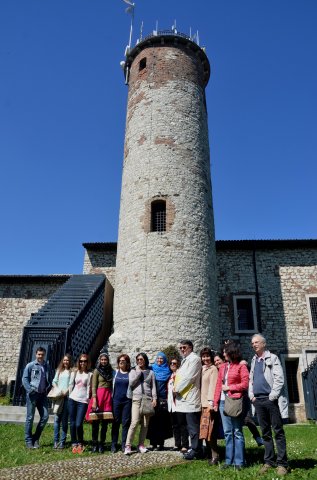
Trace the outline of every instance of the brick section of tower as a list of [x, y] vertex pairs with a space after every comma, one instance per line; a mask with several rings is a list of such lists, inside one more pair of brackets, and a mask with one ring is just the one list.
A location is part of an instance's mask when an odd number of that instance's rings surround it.
[[[131, 54], [131, 62], [125, 143], [125, 150], [121, 198], [114, 306], [114, 333], [110, 338], [110, 351], [113, 355], [123, 351], [133, 354], [138, 351], [146, 351], [152, 356], [159, 350], [185, 337], [194, 340], [196, 349], [206, 345], [218, 346], [216, 263], [210, 170], [207, 116], [204, 89], [209, 77], [209, 63], [203, 51], [195, 43], [171, 36], [141, 43]], [[166, 200], [166, 233], [150, 232], [151, 201]]]

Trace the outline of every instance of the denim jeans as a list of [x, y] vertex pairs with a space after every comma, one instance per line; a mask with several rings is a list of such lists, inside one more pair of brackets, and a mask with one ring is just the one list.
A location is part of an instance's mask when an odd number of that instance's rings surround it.
[[119, 432], [120, 425], [122, 422], [122, 448], [125, 447], [127, 435], [131, 421], [131, 416], [132, 400], [128, 399], [124, 402], [117, 402], [113, 401], [113, 410], [114, 420], [112, 426], [112, 445], [115, 446], [118, 444]]
[[54, 443], [59, 442], [60, 436], [60, 428], [62, 425], [61, 443], [64, 445], [67, 437], [68, 425], [69, 410], [68, 407], [68, 397], [65, 397], [64, 400], [63, 408], [62, 412], [54, 417]]
[[[28, 443], [33, 443], [36, 441], [38, 441], [45, 426], [49, 418], [47, 397], [46, 393], [31, 392], [26, 394], [26, 405], [27, 409], [26, 411], [25, 434], [25, 441], [28, 445]], [[34, 419], [35, 411], [36, 407], [38, 411], [40, 416], [40, 420], [38, 424], [34, 434], [32, 436], [32, 430]]]
[[231, 417], [224, 415], [224, 401], [220, 401], [220, 405], [219, 408], [221, 416], [226, 444], [225, 463], [230, 465], [244, 466], [244, 459], [245, 441], [243, 433], [243, 425], [244, 421], [243, 417]]
[[278, 404], [278, 400], [272, 401], [267, 397], [263, 398], [257, 398], [254, 403], [255, 409], [260, 427], [262, 431], [262, 436], [265, 448], [264, 463], [275, 467], [275, 454], [271, 428], [273, 429], [275, 436], [277, 454], [277, 458], [276, 462], [278, 466], [282, 466], [287, 467], [288, 465], [286, 449], [286, 442], [283, 424]]
[[88, 406], [88, 404], [76, 401], [70, 398], [69, 397], [68, 404], [69, 409], [70, 427], [71, 441], [72, 445], [80, 443], [83, 444], [83, 423]]

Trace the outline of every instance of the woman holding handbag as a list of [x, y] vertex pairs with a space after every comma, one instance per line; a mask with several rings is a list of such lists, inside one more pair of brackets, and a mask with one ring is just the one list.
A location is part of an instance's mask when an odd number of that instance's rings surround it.
[[90, 366], [90, 360], [88, 354], [82, 353], [79, 357], [76, 368], [72, 371], [69, 387], [70, 392], [69, 397], [69, 404], [70, 428], [72, 448], [72, 453], [77, 454], [81, 454], [84, 450], [83, 427], [83, 423], [87, 409], [89, 400], [91, 376], [91, 372], [89, 372]]
[[245, 364], [241, 363], [241, 354], [239, 346], [234, 342], [230, 341], [224, 345], [224, 355], [225, 363], [220, 365], [214, 400], [214, 410], [217, 411], [219, 407], [224, 431], [226, 447], [225, 464], [220, 468], [226, 468], [233, 466], [238, 470], [243, 468], [245, 460], [244, 456], [245, 442], [243, 432], [243, 425], [244, 421], [242, 413], [243, 397], [248, 391], [249, 373]]
[[129, 372], [129, 386], [132, 392], [132, 418], [130, 427], [128, 433], [124, 454], [128, 455], [131, 454], [131, 447], [138, 423], [142, 424], [141, 425], [139, 436], [138, 452], [145, 453], [149, 450], [144, 445], [149, 423], [150, 416], [154, 413], [154, 409], [156, 405], [157, 396], [156, 391], [155, 379], [153, 371], [149, 369], [149, 361], [147, 355], [144, 353], [139, 353], [136, 357], [137, 366]]
[[154, 373], [157, 393], [157, 404], [155, 410], [155, 415], [150, 418], [149, 427], [147, 436], [154, 450], [164, 450], [164, 441], [173, 435], [170, 415], [168, 411], [167, 392], [167, 382], [171, 375], [171, 371], [168, 364], [166, 355], [163, 352], [159, 352], [156, 357], [155, 362], [151, 367]]
[[[96, 412], [100, 413], [105, 412], [112, 412], [112, 384], [114, 372], [109, 361], [109, 356], [105, 353], [101, 353], [98, 358], [95, 369], [92, 376], [92, 396], [89, 403], [86, 415], [86, 420], [90, 422], [89, 414], [92, 412]], [[104, 419], [92, 420], [92, 453], [104, 453], [104, 447], [109, 420]], [[101, 425], [100, 434], [100, 440], [98, 444], [99, 428]]]
[[217, 384], [218, 372], [217, 367], [213, 364], [214, 356], [210, 348], [203, 348], [200, 353], [202, 365], [201, 388], [201, 396], [202, 410], [200, 422], [200, 439], [204, 439], [206, 443], [208, 461], [209, 465], [216, 465], [219, 461], [219, 451], [217, 445], [217, 441], [219, 426], [219, 413], [214, 411], [214, 400], [216, 384]]
[[[58, 389], [61, 394], [57, 401], [62, 402], [62, 404], [55, 415], [54, 420], [54, 449], [64, 449], [67, 436], [68, 424], [69, 411], [68, 406], [68, 399], [70, 378], [71, 374], [72, 360], [71, 356], [69, 354], [65, 354], [61, 360], [57, 368], [52, 384], [54, 389]], [[62, 427], [62, 433], [60, 439], [60, 427]]]

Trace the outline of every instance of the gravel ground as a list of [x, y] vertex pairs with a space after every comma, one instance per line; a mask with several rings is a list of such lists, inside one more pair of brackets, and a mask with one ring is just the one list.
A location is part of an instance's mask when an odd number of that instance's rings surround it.
[[134, 453], [128, 456], [120, 452], [115, 454], [77, 457], [76, 459], [40, 464], [35, 464], [18, 467], [2, 469], [0, 471], [0, 480], [68, 480], [72, 479], [81, 480], [100, 480], [123, 477], [153, 468], [171, 466], [185, 462], [181, 454], [177, 452], [167, 451], [162, 452], [147, 452], [146, 454]]

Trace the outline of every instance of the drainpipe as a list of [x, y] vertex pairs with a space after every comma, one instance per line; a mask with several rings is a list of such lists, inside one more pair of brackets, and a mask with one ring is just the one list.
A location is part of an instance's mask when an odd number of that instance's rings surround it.
[[252, 255], [253, 263], [253, 269], [255, 286], [256, 300], [256, 310], [257, 318], [258, 332], [261, 333], [262, 331], [261, 310], [260, 306], [259, 293], [258, 282], [257, 275], [256, 254], [256, 250], [255, 243], [253, 243]]

